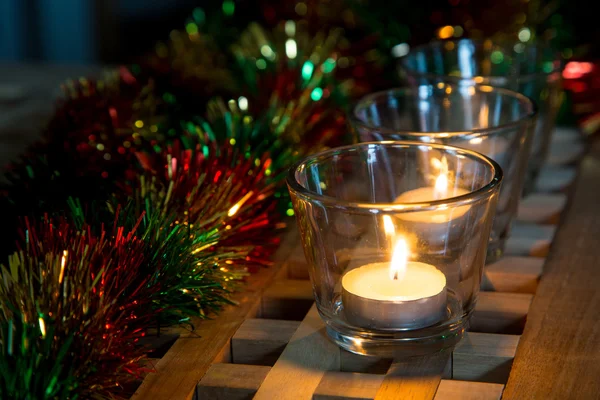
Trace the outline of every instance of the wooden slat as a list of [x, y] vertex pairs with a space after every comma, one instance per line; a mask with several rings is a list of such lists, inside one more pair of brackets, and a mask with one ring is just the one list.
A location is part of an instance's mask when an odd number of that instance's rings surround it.
[[[263, 269], [249, 277], [243, 291], [234, 295], [233, 299], [238, 304], [225, 307], [218, 317], [211, 320], [194, 320], [196, 330], [179, 338], [160, 361], [156, 365], [156, 373], [149, 374], [135, 393], [132, 399], [137, 400], [187, 400], [192, 398], [197, 384], [204, 375], [213, 361], [224, 353], [230, 344], [230, 339], [245, 319], [256, 315], [260, 308], [260, 300], [263, 290], [273, 279], [279, 268], [274, 267]], [[298, 236], [295, 230], [286, 237], [274, 259], [281, 265], [293, 247], [297, 245]]]
[[[331, 373], [325, 376], [316, 393], [324, 399], [371, 399], [375, 391], [373, 388], [377, 382], [381, 382], [381, 386], [377, 392], [377, 398], [388, 399], [432, 399], [434, 395], [441, 398], [448, 398], [454, 392], [459, 398], [488, 399], [499, 398], [504, 385], [488, 384], [475, 385], [475, 382], [465, 382], [465, 385], [447, 385], [442, 392], [436, 392], [437, 385], [443, 376], [444, 364], [448, 357], [448, 353], [423, 357], [417, 357], [394, 363], [383, 381], [372, 377], [377, 375], [369, 374]], [[457, 347], [453, 355], [452, 370], [453, 379], [468, 380], [478, 380], [488, 382], [505, 382], [510, 370], [510, 365], [515, 353], [519, 336], [476, 333], [468, 332]], [[467, 393], [463, 397], [461, 390]]]
[[546, 166], [541, 169], [536, 185], [536, 191], [543, 192], [554, 192], [567, 190], [576, 178], [576, 167], [554, 166]]
[[505, 335], [469, 332], [463, 338], [456, 347], [453, 356], [453, 371], [452, 375], [453, 379], [471, 381], [477, 381], [495, 383], [506, 383], [519, 340], [519, 336], [515, 335]]
[[600, 341], [597, 336], [600, 331], [600, 214], [598, 207], [600, 203], [600, 143], [596, 142], [592, 151], [583, 161], [571, 206], [563, 219], [562, 225], [544, 268], [544, 273], [530, 311], [525, 329], [519, 345], [511, 374], [503, 398], [508, 399], [532, 399], [565, 398], [582, 399], [597, 398], [600, 391]]
[[277, 360], [299, 326], [301, 322], [295, 321], [276, 320], [262, 319], [247, 319], [240, 327], [232, 338], [232, 359], [234, 363], [260, 365], [273, 365]]
[[225, 400], [244, 400], [252, 398], [264, 380], [271, 368], [267, 366], [263, 366], [236, 364], [225, 364], [219, 363], [211, 365], [197, 387], [197, 399]]
[[255, 400], [310, 400], [326, 371], [340, 370], [340, 348], [328, 338], [325, 329], [325, 325], [318, 313], [315, 305], [313, 305], [282, 354], [269, 373], [255, 396]]
[[[263, 365], [273, 365], [301, 323], [297, 321], [292, 321], [261, 319], [247, 319], [240, 327], [232, 338], [232, 362], [244, 364]], [[386, 374], [393, 360], [354, 354], [341, 349], [340, 370], [346, 372], [362, 372], [372, 374]]]
[[429, 400], [433, 399], [447, 364], [450, 357], [450, 352], [444, 351], [442, 352], [433, 354], [426, 356], [412, 357], [408, 359], [395, 361], [393, 362], [380, 387], [375, 398], [377, 400]]
[[[331, 372], [327, 372], [317, 388], [314, 395], [313, 400], [370, 400], [374, 399], [383, 380], [383, 376], [378, 375], [355, 373]], [[450, 380], [441, 379], [433, 400], [500, 400], [504, 385], [500, 384], [477, 382]]]
[[370, 400], [374, 399], [384, 379], [383, 375], [370, 374], [364, 373], [330, 372], [326, 372], [314, 393], [313, 400]]
[[265, 290], [262, 300], [261, 318], [292, 320], [302, 320], [310, 308], [314, 300], [313, 295], [311, 282], [308, 280], [278, 280]]
[[221, 350], [215, 357], [212, 361], [212, 363], [231, 363], [232, 361], [232, 357], [231, 340], [230, 338], [225, 344]]
[[480, 292], [478, 300], [470, 322], [470, 330], [477, 332], [494, 333], [508, 333], [519, 334], [522, 332], [533, 296], [529, 294], [515, 293]]
[[354, 354], [344, 350], [341, 351], [341, 364], [340, 369], [344, 372], [361, 372], [373, 374], [385, 374], [391, 366], [392, 360], [383, 358]]
[[520, 201], [518, 213], [517, 217], [519, 221], [546, 224], [554, 224], [558, 223], [559, 217], [566, 204], [567, 196], [562, 193], [556, 193], [548, 194], [534, 193], [524, 198]]
[[475, 382], [451, 380], [442, 380], [435, 395], [434, 400], [500, 400], [504, 386], [505, 385], [491, 383]]
[[[510, 335], [467, 332], [462, 340], [457, 346], [453, 354], [452, 362], [448, 366], [448, 371], [443, 373], [442, 378], [450, 378], [462, 380], [474, 380], [488, 382], [506, 383], [520, 336], [516, 335]], [[374, 357], [366, 357], [342, 351], [341, 356], [341, 371], [348, 372], [360, 372], [373, 374], [384, 373], [383, 368], [390, 366], [391, 360]]]
[[490, 291], [516, 293], [526, 293], [533, 294], [536, 292], [540, 277], [543, 269], [544, 259], [533, 257], [504, 257], [497, 262], [484, 267], [482, 290]]
[[506, 256], [519, 256], [546, 257], [556, 231], [556, 225], [544, 225], [520, 222], [516, 222], [512, 229], [511, 234], [506, 243], [505, 250]]
[[308, 270], [305, 257], [302, 246], [297, 246], [291, 253], [288, 262], [289, 273], [288, 277], [291, 279], [299, 279], [308, 280], [309, 278]]

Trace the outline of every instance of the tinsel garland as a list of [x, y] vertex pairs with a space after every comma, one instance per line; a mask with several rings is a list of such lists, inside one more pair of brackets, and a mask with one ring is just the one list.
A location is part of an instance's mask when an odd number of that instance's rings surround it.
[[[102, 247], [116, 247], [125, 231], [128, 238], [134, 237], [138, 247], [130, 251], [139, 255], [126, 280], [141, 285], [136, 294], [122, 292], [112, 300], [113, 308], [126, 307], [151, 318], [138, 319], [127, 324], [141, 334], [149, 327], [182, 323], [193, 317], [204, 318], [228, 302], [227, 296], [236, 286], [235, 282], [254, 269], [269, 264], [269, 258], [278, 243], [279, 214], [274, 211], [273, 193], [283, 175], [281, 169], [273, 165], [269, 154], [272, 144], [254, 146], [251, 133], [266, 139], [268, 124], [255, 124], [250, 116], [223, 111], [219, 116], [213, 115], [212, 124], [200, 117], [193, 122], [182, 122], [174, 139], [153, 129], [142, 130], [145, 119], [137, 116], [128, 118], [133, 125], [120, 130], [99, 128], [105, 152], [122, 158], [103, 157], [88, 168], [82, 160], [89, 150], [89, 127], [78, 122], [89, 110], [85, 107], [69, 108], [60, 133], [62, 142], [50, 142], [49, 148], [62, 145], [67, 150], [57, 154], [45, 154], [42, 147], [34, 149], [33, 156], [11, 170], [13, 186], [7, 189], [7, 209], [16, 215], [43, 212], [60, 216], [60, 223], [70, 228], [54, 228], [53, 217], [46, 217], [44, 235], [35, 235], [39, 246], [53, 242], [48, 232], [60, 232], [63, 239], [58, 248], [77, 254], [69, 249], [80, 235], [103, 238]], [[34, 397], [46, 390], [49, 397], [75, 398], [93, 391], [97, 397], [118, 396], [118, 388], [137, 376], [135, 365], [146, 350], [136, 346], [134, 339], [119, 332], [124, 341], [114, 340], [110, 351], [121, 354], [129, 369], [102, 363], [92, 359], [87, 367], [43, 369], [40, 364], [32, 365], [44, 386]], [[68, 334], [52, 335], [56, 343], [47, 341], [37, 325], [38, 320], [6, 312], [1, 320], [7, 336], [2, 339], [3, 346], [12, 346], [5, 353], [6, 386], [2, 398], [31, 398], [32, 393], [27, 391], [31, 374], [15, 376], [15, 365], [42, 357], [64, 359], [69, 366], [82, 348], [74, 347]], [[22, 269], [36, 276], [47, 276], [49, 267], [41, 264], [28, 252], [20, 252], [21, 264], [15, 264], [14, 256], [8, 260], [11, 269], [24, 265]], [[28, 342], [40, 342], [39, 346], [22, 354], [30, 360], [12, 359], [15, 333]], [[15, 294], [18, 289], [15, 284], [7, 289], [7, 297], [20, 298], [24, 294], [38, 307], [36, 293]], [[105, 353], [86, 332], [78, 334], [77, 338]], [[92, 100], [87, 95], [82, 99], [96, 105], [107, 101], [105, 92]], [[74, 306], [82, 301], [81, 295], [66, 293]], [[115, 268], [116, 255], [109, 253], [106, 268]], [[90, 184], [91, 195], [79, 187], [70, 187], [81, 182]], [[79, 325], [89, 325], [84, 319], [101, 313], [85, 312]], [[50, 346], [60, 346], [60, 353], [44, 353]], [[120, 179], [109, 179], [102, 175], [108, 169]], [[48, 320], [48, 329], [58, 329], [56, 319]], [[79, 284], [83, 285], [81, 275], [77, 275], [72, 290]], [[27, 244], [33, 230], [27, 226], [25, 237]], [[49, 191], [57, 182], [64, 191]], [[77, 194], [89, 195], [83, 200], [70, 198]], [[28, 199], [29, 213], [20, 201]], [[86, 262], [81, 262], [82, 274], [86, 272]], [[51, 304], [42, 304], [54, 315]], [[27, 343], [21, 341], [20, 346], [28, 351]], [[1, 272], [8, 276], [11, 271], [8, 267]], [[72, 96], [68, 101], [80, 105]], [[131, 140], [129, 147], [124, 146], [125, 140]], [[63, 233], [75, 229], [77, 234]], [[123, 148], [133, 149], [125, 152], [118, 152]], [[125, 260], [122, 269], [132, 260]], [[91, 268], [88, 273], [98, 275]], [[46, 290], [40, 283], [38, 290]]]
[[138, 273], [144, 261], [144, 241], [118, 226], [113, 231], [101, 229], [98, 235], [93, 234], [88, 226], [78, 229], [64, 220], [52, 221], [45, 216], [39, 223], [25, 219], [19, 242], [19, 250], [9, 257], [7, 264], [2, 265], [2, 283], [0, 287], [0, 319], [1, 357], [0, 397], [8, 399], [49, 399], [104, 398], [118, 391], [120, 386], [140, 375], [143, 369], [139, 362], [145, 350], [135, 344], [145, 334], [144, 327], [154, 321], [154, 315], [150, 303], [152, 294], [158, 290], [158, 286], [152, 286]]

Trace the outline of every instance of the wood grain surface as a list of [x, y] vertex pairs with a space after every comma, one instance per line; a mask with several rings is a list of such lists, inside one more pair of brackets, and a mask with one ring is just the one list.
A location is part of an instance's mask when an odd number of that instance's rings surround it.
[[580, 167], [580, 174], [574, 188], [574, 194], [551, 250], [519, 344], [511, 373], [503, 399], [600, 399], [600, 173], [600, 143], [596, 142], [591, 151], [584, 159]]
[[434, 400], [500, 400], [504, 386], [500, 384], [451, 380], [442, 380], [439, 386]]
[[437, 390], [451, 355], [451, 351], [443, 351], [432, 355], [413, 357], [407, 359], [394, 361], [384, 379], [376, 395], [375, 400], [432, 400]]
[[326, 372], [340, 369], [340, 348], [328, 338], [325, 329], [325, 324], [317, 312], [316, 305], [313, 305], [279, 358], [267, 376], [254, 398], [256, 400], [311, 400], [316, 389]]
[[197, 399], [224, 400], [245, 400], [251, 398], [256, 392], [269, 372], [271, 368], [267, 366], [221, 363], [212, 364], [200, 382], [197, 387]]

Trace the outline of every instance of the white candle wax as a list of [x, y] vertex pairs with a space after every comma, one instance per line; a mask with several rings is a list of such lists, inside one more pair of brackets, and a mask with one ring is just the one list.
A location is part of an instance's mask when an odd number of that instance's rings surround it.
[[[469, 210], [469, 206], [456, 207], [431, 211], [421, 211], [417, 212], [400, 214], [399, 218], [406, 221], [419, 222], [435, 224], [445, 224], [464, 215]], [[469, 191], [461, 188], [452, 188], [445, 192], [441, 199], [439, 195], [439, 189], [432, 187], [425, 187], [407, 191], [403, 193], [395, 199], [395, 203], [414, 203], [429, 202], [446, 198], [457, 197], [469, 193]]]
[[[417, 232], [420, 238], [425, 241], [431, 246], [444, 246], [462, 234], [462, 228], [460, 225], [465, 223], [466, 219], [464, 217], [471, 207], [466, 205], [464, 206], [454, 207], [429, 211], [408, 212], [399, 214], [396, 217], [401, 220], [405, 228], [409, 231]], [[436, 188], [432, 187], [425, 187], [412, 190], [403, 193], [395, 199], [395, 203], [410, 203], [429, 202], [440, 199]], [[469, 193], [469, 191], [461, 188], [454, 188], [447, 191], [442, 198], [456, 197]]]
[[444, 318], [446, 311], [446, 279], [444, 274], [432, 265], [419, 262], [408, 262], [402, 274], [396, 279], [390, 278], [390, 262], [379, 262], [365, 265], [347, 272], [342, 279], [342, 299], [346, 317], [350, 323], [364, 328], [381, 329], [397, 329], [405, 328], [416, 329], [432, 325]]

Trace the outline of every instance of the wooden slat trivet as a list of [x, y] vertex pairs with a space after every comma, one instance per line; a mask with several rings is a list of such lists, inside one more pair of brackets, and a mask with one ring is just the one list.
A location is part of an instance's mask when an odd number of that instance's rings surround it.
[[444, 370], [452, 354], [448, 351], [443, 351], [432, 355], [424, 356], [412, 357], [408, 359], [399, 360], [392, 362], [391, 366], [382, 383], [375, 397], [375, 400], [428, 400], [433, 398], [440, 383]]
[[325, 331], [325, 324], [319, 316], [315, 305], [313, 306], [300, 325], [283, 352], [267, 376], [254, 398], [258, 400], [311, 400], [314, 392], [326, 371], [340, 370], [340, 348], [329, 339]]
[[[355, 355], [340, 349], [325, 337], [324, 325], [314, 308], [307, 314], [313, 303], [312, 291], [298, 236], [293, 229], [286, 238], [275, 265], [267, 275], [262, 271], [250, 280], [250, 297], [242, 302], [238, 312], [228, 309], [212, 321], [202, 323], [193, 335], [185, 332], [157, 364], [158, 373], [148, 376], [136, 394], [138, 399], [250, 399], [290, 398], [339, 399], [412, 398], [445, 400], [454, 398], [485, 400], [499, 399], [509, 374], [515, 375], [516, 366], [511, 369], [517, 343], [522, 343], [521, 334], [527, 318], [531, 319], [530, 306], [544, 268], [543, 264], [562, 215], [563, 193], [533, 194], [522, 208], [512, 236], [507, 245], [507, 257], [492, 265], [485, 267], [481, 293], [473, 315], [471, 329], [446, 363], [431, 357], [411, 360], [393, 360]], [[562, 179], [543, 189], [565, 191], [570, 185], [569, 176], [563, 173]], [[207, 346], [195, 345], [199, 332]], [[566, 167], [554, 167], [564, 172]], [[241, 293], [237, 298], [245, 299]]]
[[544, 259], [533, 257], [513, 257], [507, 256], [492, 264], [485, 267], [483, 275], [482, 290], [486, 291], [490, 291], [514, 293], [524, 293], [535, 294], [543, 269]]

